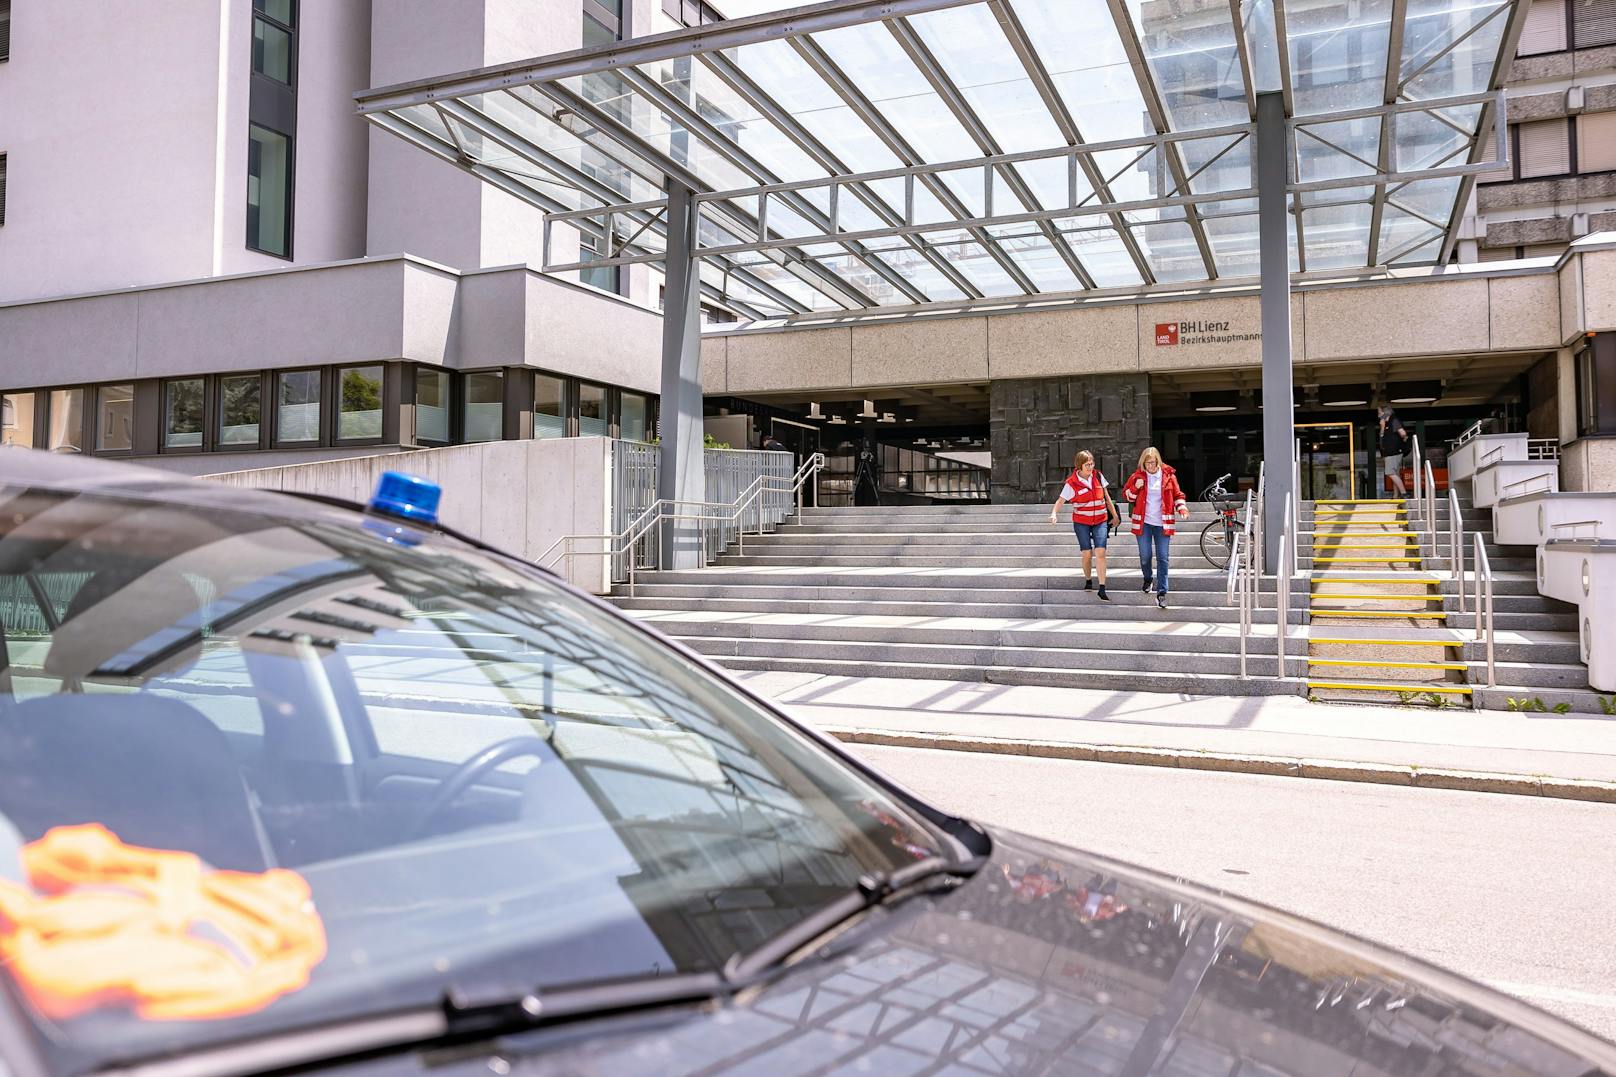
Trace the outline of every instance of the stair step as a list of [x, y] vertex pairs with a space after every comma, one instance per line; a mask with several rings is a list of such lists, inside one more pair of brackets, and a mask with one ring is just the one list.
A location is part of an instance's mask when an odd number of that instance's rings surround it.
[[1436, 639], [1429, 640], [1340, 637], [1318, 637], [1310, 634], [1307, 638], [1309, 645], [1383, 646], [1454, 647], [1463, 647], [1465, 641]]
[[1365, 681], [1321, 681], [1309, 680], [1305, 683], [1308, 689], [1371, 691], [1402, 693], [1438, 692], [1444, 694], [1471, 695], [1474, 687], [1467, 685], [1438, 684], [1423, 682], [1381, 683]]
[[1411, 618], [1441, 620], [1450, 615], [1446, 612], [1360, 610], [1352, 610], [1314, 607], [1309, 610], [1313, 615], [1382, 618]]
[[1470, 664], [1463, 662], [1431, 661], [1393, 661], [1320, 658], [1308, 657], [1308, 665], [1314, 666], [1381, 668], [1466, 671], [1470, 668]]
[[1356, 594], [1313, 592], [1311, 598], [1316, 599], [1349, 600], [1446, 602], [1445, 595], [1408, 595], [1369, 593]]
[[1332, 556], [1328, 557], [1317, 557], [1310, 559], [1316, 564], [1361, 563], [1375, 563], [1379, 564], [1400, 563], [1418, 564], [1422, 561], [1421, 557], [1388, 556], [1372, 557], [1349, 557]]

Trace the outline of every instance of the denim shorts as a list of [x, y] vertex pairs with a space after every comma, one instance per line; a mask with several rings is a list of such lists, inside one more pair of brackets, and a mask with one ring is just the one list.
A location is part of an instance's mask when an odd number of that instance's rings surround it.
[[1107, 545], [1109, 529], [1109, 521], [1103, 521], [1097, 524], [1072, 523], [1081, 550], [1086, 551], [1096, 548], [1105, 549]]

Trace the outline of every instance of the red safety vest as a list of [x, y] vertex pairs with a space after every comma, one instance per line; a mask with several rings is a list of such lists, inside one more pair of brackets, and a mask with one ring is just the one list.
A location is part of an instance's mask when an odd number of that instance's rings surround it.
[[1096, 468], [1086, 480], [1075, 470], [1066, 481], [1061, 496], [1069, 502], [1072, 510], [1072, 522], [1081, 524], [1095, 525], [1105, 522], [1109, 514], [1105, 497], [1103, 476]]
[[[1168, 536], [1175, 534], [1176, 510], [1180, 504], [1186, 503], [1177, 481], [1175, 469], [1163, 464], [1161, 470], [1163, 476], [1161, 488], [1163, 531]], [[1131, 504], [1132, 531], [1134, 535], [1141, 535], [1147, 507], [1141, 502], [1148, 496], [1148, 474], [1140, 467], [1124, 484], [1124, 495]]]

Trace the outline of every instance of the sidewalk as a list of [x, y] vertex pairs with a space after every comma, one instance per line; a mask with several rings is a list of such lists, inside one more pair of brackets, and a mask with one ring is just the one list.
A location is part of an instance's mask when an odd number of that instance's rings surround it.
[[1495, 713], [1339, 704], [1315, 704], [1295, 696], [1237, 697], [1136, 693], [927, 680], [856, 678], [781, 672], [738, 672], [735, 677], [803, 721], [845, 741], [1184, 767], [1563, 797], [1616, 803], [1616, 719], [1533, 713]]

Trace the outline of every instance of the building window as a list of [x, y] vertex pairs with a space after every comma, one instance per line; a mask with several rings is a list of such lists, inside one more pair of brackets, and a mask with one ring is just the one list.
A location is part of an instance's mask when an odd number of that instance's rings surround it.
[[35, 393], [8, 393], [0, 397], [0, 446], [28, 448], [34, 446], [35, 410]]
[[651, 413], [650, 398], [643, 394], [623, 390], [620, 394], [619, 417], [619, 437], [637, 441], [648, 441], [650, 437], [650, 425]]
[[221, 448], [251, 448], [259, 445], [262, 417], [262, 376], [254, 375], [227, 376], [220, 378], [220, 415], [219, 444]]
[[133, 384], [104, 385], [97, 389], [96, 448], [98, 452], [125, 452], [133, 449]]
[[286, 135], [255, 125], [249, 125], [249, 142], [247, 213], [247, 245], [252, 249], [281, 257], [290, 257], [291, 245], [292, 140]]
[[1518, 159], [1518, 175], [1523, 180], [1567, 175], [1571, 172], [1570, 125], [1565, 118], [1514, 124]]
[[533, 433], [538, 438], [566, 436], [566, 411], [565, 382], [561, 378], [539, 373], [535, 378]]
[[203, 446], [205, 381], [201, 378], [167, 381], [164, 385], [164, 421], [163, 450], [168, 451], [200, 450]]
[[293, 84], [295, 9], [294, 0], [254, 0], [253, 43], [253, 71], [288, 86]]
[[584, 45], [598, 43], [590, 40], [590, 29], [588, 25], [592, 20], [611, 35], [607, 40], [618, 40], [623, 37], [622, 28], [623, 0], [581, 0], [585, 23], [584, 32]]
[[415, 372], [415, 417], [416, 441], [421, 442], [446, 443], [450, 440], [450, 419], [451, 377], [447, 371], [419, 368]]
[[723, 21], [724, 17], [711, 5], [701, 0], [662, 0], [662, 10], [670, 18], [686, 27], [693, 27]]
[[311, 444], [320, 441], [320, 422], [321, 372], [317, 370], [284, 371], [277, 375], [277, 387], [276, 440], [278, 444]]
[[1616, 335], [1601, 334], [1589, 339], [1576, 357], [1576, 375], [1578, 436], [1616, 435]]
[[1616, 170], [1616, 112], [1585, 113], [1576, 117], [1577, 169], [1578, 173], [1587, 173]]
[[382, 367], [377, 365], [339, 369], [339, 390], [337, 439], [342, 440], [379, 440], [382, 436]]
[[484, 372], [465, 375], [464, 441], [468, 443], [500, 440], [503, 436], [504, 385], [502, 372]]
[[0, 154], [0, 226], [5, 225], [6, 207], [6, 200], [7, 158], [6, 154]]
[[10, 34], [11, 0], [0, 0], [0, 62], [8, 60], [10, 53]]
[[579, 426], [578, 430], [579, 436], [609, 436], [609, 419], [606, 387], [582, 382], [579, 385]]
[[1577, 0], [1572, 4], [1574, 48], [1581, 49], [1616, 43], [1616, 0]]
[[[622, 294], [622, 266], [606, 266], [581, 270], [579, 279], [583, 283], [616, 294]], [[599, 240], [590, 236], [583, 236], [580, 242], [580, 261], [585, 262], [595, 261], [602, 256], [598, 253]]]
[[1568, 24], [1566, 0], [1532, 0], [1518, 45], [1517, 56], [1523, 57], [1563, 51], [1567, 48], [1568, 34]]
[[85, 390], [76, 388], [72, 389], [55, 390], [50, 393], [49, 406], [47, 449], [55, 452], [82, 453], [84, 449], [83, 432], [83, 411]]

